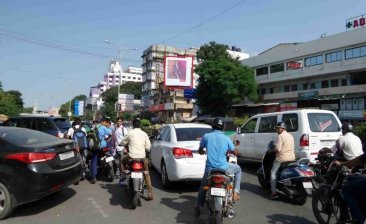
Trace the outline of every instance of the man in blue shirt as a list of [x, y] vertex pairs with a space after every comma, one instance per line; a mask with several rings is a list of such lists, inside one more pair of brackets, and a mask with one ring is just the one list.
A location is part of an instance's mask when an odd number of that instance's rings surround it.
[[195, 212], [196, 216], [200, 216], [200, 210], [204, 205], [206, 195], [206, 191], [203, 190], [203, 186], [207, 185], [207, 178], [209, 173], [211, 169], [216, 168], [225, 170], [227, 175], [231, 174], [235, 174], [235, 181], [234, 188], [233, 201], [236, 201], [240, 199], [240, 192], [241, 176], [242, 174], [240, 166], [236, 164], [230, 163], [227, 160], [227, 152], [230, 151], [237, 155], [238, 153], [234, 146], [234, 145], [230, 138], [223, 133], [224, 122], [222, 118], [218, 117], [219, 118], [215, 118], [212, 124], [213, 130], [212, 132], [204, 135], [200, 143], [200, 146], [198, 151], [201, 155], [205, 153], [203, 149], [206, 148], [207, 160], [204, 174], [198, 194], [197, 203]]
[[107, 139], [111, 136], [112, 132], [110, 128], [108, 128], [109, 123], [109, 119], [107, 118], [102, 118], [101, 120], [101, 124], [99, 124], [96, 128], [98, 129], [99, 135], [100, 141], [101, 139], [100, 147], [99, 149], [94, 151], [91, 158], [91, 164], [89, 176], [90, 178], [90, 182], [94, 184], [96, 181], [97, 172], [97, 168], [98, 156], [101, 149], [106, 147], [107, 145]]

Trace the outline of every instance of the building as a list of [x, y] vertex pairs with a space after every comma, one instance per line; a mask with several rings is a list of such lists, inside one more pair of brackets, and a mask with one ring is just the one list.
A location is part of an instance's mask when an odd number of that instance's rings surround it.
[[242, 64], [254, 68], [256, 80], [258, 84], [258, 92], [260, 96], [262, 104], [248, 104], [236, 105], [237, 107], [253, 113], [277, 111], [298, 108], [316, 108], [327, 109], [335, 111], [342, 120], [365, 120], [366, 116], [365, 109], [366, 81], [366, 28], [360, 28], [329, 36], [323, 35], [318, 39], [303, 43], [292, 43], [280, 44], [257, 55], [241, 61]]

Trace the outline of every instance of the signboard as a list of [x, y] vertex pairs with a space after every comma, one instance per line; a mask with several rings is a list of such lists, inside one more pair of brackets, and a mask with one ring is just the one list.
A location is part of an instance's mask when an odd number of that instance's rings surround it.
[[366, 23], [366, 15], [359, 15], [361, 16], [354, 17], [346, 20], [346, 27], [347, 31], [349, 29], [353, 29], [357, 28], [364, 27]]
[[332, 104], [321, 104], [321, 109], [330, 110], [338, 110], [339, 108], [338, 104], [336, 103]]
[[116, 105], [116, 111], [120, 112], [127, 111], [133, 111], [134, 99], [134, 95], [132, 94], [119, 94], [118, 97], [118, 101]]
[[281, 103], [280, 106], [280, 111], [287, 111], [297, 109], [297, 102], [293, 102], [291, 103]]
[[287, 70], [294, 70], [302, 68], [303, 66], [302, 60], [297, 60], [299, 61], [290, 61], [286, 63]]
[[74, 115], [77, 116], [83, 116], [84, 105], [84, 101], [80, 101], [76, 100], [74, 102]]
[[195, 98], [196, 89], [184, 89], [184, 98], [191, 99]]
[[164, 74], [164, 85], [174, 87], [174, 86], [179, 87], [191, 87], [192, 85], [192, 80], [193, 72], [192, 74], [193, 66], [193, 59], [192, 55], [187, 57], [165, 57]]
[[310, 92], [306, 92], [298, 93], [298, 98], [301, 100], [318, 99], [319, 97], [319, 92], [317, 91], [308, 91]]

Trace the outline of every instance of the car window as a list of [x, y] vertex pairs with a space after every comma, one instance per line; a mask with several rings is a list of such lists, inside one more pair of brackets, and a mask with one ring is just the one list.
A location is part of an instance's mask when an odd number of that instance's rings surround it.
[[277, 116], [271, 116], [267, 117], [261, 117], [260, 120], [258, 131], [258, 133], [271, 133], [275, 132], [275, 127], [277, 123]]
[[340, 127], [334, 115], [333, 114], [323, 113], [308, 113], [308, 120], [311, 131], [316, 132], [339, 132], [340, 128]]
[[162, 128], [159, 132], [159, 133], [156, 138], [158, 140], [162, 140], [162, 137], [165, 132], [167, 129], [167, 127]]
[[33, 119], [31, 118], [20, 118], [18, 123], [17, 127], [28, 128], [28, 129], [32, 129], [33, 125], [32, 124]]
[[61, 130], [68, 130], [71, 126], [71, 125], [68, 119], [64, 118], [54, 118], [53, 120], [58, 128]]
[[2, 126], [15, 127], [17, 127], [18, 123], [19, 120], [17, 119], [10, 119], [6, 121], [5, 121]]
[[45, 131], [52, 130], [52, 127], [49, 120], [48, 119], [40, 118], [41, 119], [36, 119], [37, 130], [40, 131]]
[[190, 127], [192, 128], [176, 128], [177, 141], [198, 141], [202, 139], [203, 135], [212, 131], [212, 128], [194, 128]]
[[9, 142], [11, 144], [18, 146], [25, 147], [37, 144], [52, 142], [58, 140], [58, 138], [49, 135], [42, 132], [39, 132], [28, 129], [8, 128], [0, 128], [0, 139], [5, 142]]
[[233, 121], [225, 121], [224, 124], [225, 122], [224, 131], [235, 131], [236, 129], [236, 127]]
[[169, 142], [171, 140], [170, 133], [171, 132], [169, 127], [166, 127], [166, 129], [161, 137], [163, 141], [168, 141]]
[[288, 132], [296, 132], [298, 129], [298, 115], [296, 114], [283, 114], [282, 119], [283, 122], [285, 122], [287, 129]]
[[244, 123], [244, 125], [241, 129], [241, 133], [254, 133], [255, 131], [257, 120], [257, 118], [249, 120], [245, 125]]

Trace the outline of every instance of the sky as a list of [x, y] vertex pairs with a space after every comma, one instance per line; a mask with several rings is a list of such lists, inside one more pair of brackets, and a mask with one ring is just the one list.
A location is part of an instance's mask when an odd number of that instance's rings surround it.
[[360, 0], [301, 0], [187, 0], [183, 1], [169, 0], [71, 0], [54, 1], [34, 0], [0, 0], [0, 80], [5, 91], [14, 90], [21, 92], [25, 106], [30, 107], [36, 101], [39, 109], [45, 110], [49, 107], [58, 107], [79, 94], [88, 95], [90, 87], [99, 84], [107, 70], [111, 58], [120, 58], [124, 68], [128, 66], [142, 66], [142, 52], [153, 44], [162, 44], [182, 48], [199, 47], [211, 41], [241, 48], [243, 52], [253, 56], [281, 43], [305, 42], [319, 38], [322, 34], [331, 35], [346, 31], [346, 19], [366, 14], [366, 1]]

